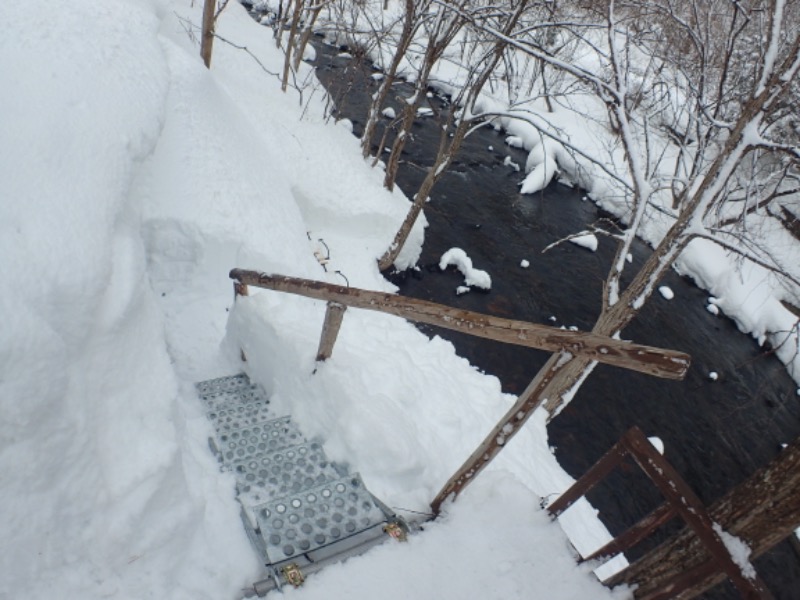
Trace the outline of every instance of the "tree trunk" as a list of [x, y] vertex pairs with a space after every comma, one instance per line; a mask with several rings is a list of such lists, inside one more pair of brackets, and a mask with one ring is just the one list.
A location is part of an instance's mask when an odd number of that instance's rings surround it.
[[389, 191], [393, 191], [401, 156], [417, 116], [417, 112], [423, 100], [426, 96], [429, 75], [438, 57], [434, 59], [426, 53], [425, 62], [418, 75], [414, 90], [414, 96], [410, 99], [405, 99], [402, 111], [402, 116], [400, 128], [394, 140], [390, 154], [386, 162], [386, 168], [384, 180], [384, 185]]
[[296, 0], [294, 10], [290, 31], [285, 50], [284, 66], [283, 71], [281, 89], [284, 93], [287, 88], [289, 75], [291, 68], [293, 50], [296, 50], [296, 41], [297, 31], [299, 26], [302, 13], [303, 4], [303, 0]]
[[[371, 103], [361, 142], [362, 154], [365, 159], [370, 155], [372, 141], [376, 125], [380, 117], [380, 112], [394, 82], [401, 62], [407, 52], [414, 35], [421, 24], [421, 20], [415, 23], [415, 6], [413, 0], [406, 0], [405, 13], [405, 19], [398, 45], [389, 68], [386, 72], [377, 92]], [[383, 148], [379, 148], [377, 154], [379, 157]]]
[[202, 20], [201, 47], [201, 56], [206, 67], [210, 68], [214, 35], [214, 29], [216, 0], [205, 0], [204, 5]]
[[[711, 518], [729, 533], [742, 539], [752, 550], [751, 558], [758, 557], [793, 533], [800, 524], [800, 438], [781, 451], [776, 458], [707, 509]], [[635, 598], [645, 598], [654, 593], [664, 591], [675, 577], [706, 562], [708, 558], [696, 537], [690, 530], [685, 529], [675, 536], [608, 580], [607, 585], [629, 584], [639, 586], [635, 591]], [[684, 600], [695, 597], [724, 580], [724, 574], [712, 572], [675, 597]]]
[[[434, 186], [449, 166], [474, 123], [467, 115], [467, 109], [473, 110], [483, 88], [500, 60], [507, 45], [505, 41], [497, 40], [494, 44], [492, 52], [488, 54], [484, 66], [480, 69], [480, 60], [468, 77], [465, 87], [465, 95], [459, 95], [463, 100], [464, 113], [453, 134], [452, 140], [448, 141], [448, 131], [454, 120], [455, 106], [459, 100], [454, 100], [447, 122], [443, 127], [436, 159], [414, 198], [412, 206], [388, 249], [378, 261], [379, 269], [383, 272], [389, 269], [397, 258]], [[416, 109], [415, 105], [412, 113], [405, 112], [409, 107], [404, 107], [404, 128], [397, 138], [387, 165], [385, 186], [392, 189], [386, 182], [390, 181], [393, 186], [399, 160], [399, 153], [395, 157], [395, 152], [400, 142], [400, 151], [405, 141], [405, 132], [410, 131]], [[523, 0], [506, 23], [503, 34], [510, 35], [524, 11], [528, 0]], [[435, 61], [430, 62], [426, 53], [425, 82], [430, 73], [430, 69]], [[416, 101], [418, 104], [421, 92], [418, 81]], [[405, 121], [411, 115], [410, 122]]]
[[415, 85], [414, 97], [407, 99], [403, 109], [403, 114], [401, 128], [395, 139], [389, 156], [386, 162], [386, 171], [384, 179], [384, 186], [391, 192], [394, 188], [395, 181], [401, 155], [409, 136], [416, 117], [417, 110], [426, 96], [429, 80], [432, 70], [454, 38], [464, 25], [465, 21], [460, 17], [447, 21], [448, 8], [444, 6], [439, 6], [437, 21], [432, 29]]
[[309, 19], [303, 31], [294, 54], [293, 67], [295, 71], [299, 70], [300, 64], [303, 59], [304, 53], [313, 32], [314, 25], [325, 4], [324, 2], [320, 2], [312, 11]]

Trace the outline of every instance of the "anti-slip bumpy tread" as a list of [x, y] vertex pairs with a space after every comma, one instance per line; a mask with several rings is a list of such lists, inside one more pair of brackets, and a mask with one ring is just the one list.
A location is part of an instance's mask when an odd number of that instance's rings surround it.
[[306, 564], [313, 563], [318, 556], [336, 556], [338, 546], [350, 553], [349, 540], [371, 539], [376, 543], [381, 539], [377, 526], [393, 517], [381, 503], [375, 501], [358, 474], [348, 474], [346, 467], [329, 462], [319, 442], [306, 440], [289, 416], [274, 415], [265, 391], [250, 381], [246, 373], [199, 382], [196, 388], [216, 433], [211, 445], [218, 454], [222, 470], [232, 472], [236, 477], [238, 498], [242, 506], [243, 520], [248, 536], [267, 567], [299, 559]]

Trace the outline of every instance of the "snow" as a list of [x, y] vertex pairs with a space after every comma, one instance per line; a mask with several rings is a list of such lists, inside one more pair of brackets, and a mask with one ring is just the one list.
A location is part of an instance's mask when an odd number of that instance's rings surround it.
[[530, 262], [526, 259], [522, 259], [520, 262], [520, 267], [523, 268], [527, 268], [530, 266]]
[[539, 163], [528, 173], [523, 181], [520, 185], [521, 187], [520, 192], [523, 194], [529, 194], [538, 192], [547, 187], [558, 170], [557, 164], [554, 158], [548, 157]]
[[756, 578], [756, 572], [753, 566], [750, 562], [751, 549], [743, 540], [725, 531], [720, 524], [713, 522], [712, 528], [722, 541], [734, 562], [740, 569], [744, 577], [751, 580]]
[[[640, 126], [629, 123], [619, 125], [633, 147], [642, 149], [631, 157], [636, 167], [631, 173], [618, 134], [608, 130], [608, 108], [596, 95], [573, 92], [574, 81], [566, 75], [563, 85], [551, 80], [549, 88], [536, 84], [531, 89], [531, 98], [514, 95], [512, 86], [487, 86], [471, 111], [492, 113], [494, 127], [504, 132], [506, 143], [529, 151], [521, 193], [537, 193], [546, 187], [557, 173], [562, 182], [582, 187], [601, 208], [619, 217], [624, 224], [637, 223], [637, 235], [652, 246], [659, 243], [675, 220], [670, 189], [664, 182], [673, 180], [680, 154], [667, 137], [657, 132], [658, 124], [646, 118], [651, 137], [645, 141]], [[748, 259], [742, 259], [712, 241], [700, 238], [692, 240], [675, 261], [675, 269], [720, 298], [719, 309], [762, 344], [768, 341], [795, 380], [800, 384], [800, 333], [796, 316], [781, 303], [800, 304], [800, 287]], [[790, 233], [764, 210], [748, 216], [747, 231], [768, 244], [769, 253], [760, 256], [767, 261], [773, 260], [796, 279], [800, 278], [800, 247]], [[446, 92], [461, 89], [465, 73], [458, 60], [462, 40], [457, 39], [433, 72], [434, 85]], [[599, 30], [595, 34], [587, 33], [586, 51], [573, 58], [579, 68], [590, 74], [608, 68], [608, 41]], [[687, 126], [686, 98], [680, 92], [682, 83], [677, 81], [652, 115], [679, 128]], [[651, 208], [632, 214], [629, 199], [634, 177]], [[404, 74], [414, 80], [416, 50], [410, 50]], [[508, 65], [528, 69], [529, 57], [512, 54]], [[637, 61], [644, 72], [646, 58], [633, 49], [629, 59], [636, 74]], [[749, 124], [745, 132], [746, 142], [759, 141], [756, 123]], [[774, 66], [775, 46], [765, 51], [765, 67]], [[698, 216], [692, 233], [708, 234]], [[517, 78], [533, 75], [502, 71], [498, 77]], [[379, 64], [387, 64], [386, 53], [375, 57]], [[732, 246], [740, 245], [734, 234], [727, 239]], [[722, 206], [727, 217], [738, 208]], [[552, 95], [550, 104], [541, 101], [542, 95]]]
[[648, 437], [649, 442], [653, 445], [660, 454], [664, 455], [665, 447], [663, 441], [660, 437], [654, 436], [650, 436], [652, 437]]
[[387, 107], [382, 110], [381, 114], [385, 117], [389, 119], [395, 119], [396, 117], [396, 113], [393, 107]]
[[504, 166], [510, 166], [514, 171], [518, 172], [520, 171], [520, 167], [517, 163], [512, 160], [511, 156], [506, 156], [503, 161]]
[[582, 234], [571, 237], [567, 240], [574, 244], [587, 249], [593, 252], [597, 251], [598, 245], [598, 241], [597, 237], [593, 233], [586, 232]]
[[715, 381], [718, 380], [719, 376], [719, 374], [715, 371], [710, 371], [708, 375], [708, 377], [711, 381]]
[[674, 297], [674, 293], [672, 289], [668, 286], [664, 285], [659, 287], [658, 290], [660, 294], [664, 299], [668, 300], [672, 300]]
[[[512, 403], [495, 378], [481, 374], [440, 338], [429, 339], [399, 317], [348, 310], [332, 359], [312, 371], [325, 303], [256, 289], [233, 305], [229, 268], [251, 268], [391, 292], [393, 287], [379, 275], [374, 262], [391, 240], [410, 203], [401, 193], [383, 190], [379, 171], [367, 168], [347, 127], [326, 123], [325, 102], [305, 64], [298, 75], [304, 102], [292, 88], [285, 95], [250, 55], [217, 40], [209, 72], [182, 17], [199, 24], [202, 3], [179, 0], [76, 0], [56, 18], [32, 3], [5, 3], [0, 11], [5, 26], [0, 72], [15, 85], [0, 86], [0, 172], [5, 202], [0, 203], [0, 307], [5, 316], [0, 331], [0, 471], [2, 475], [0, 597], [87, 600], [103, 598], [219, 599], [236, 597], [263, 574], [241, 526], [231, 475], [221, 473], [206, 443], [211, 432], [192, 383], [245, 369], [270, 392], [276, 410], [290, 412], [307, 435], [321, 438], [331, 459], [347, 461], [382, 499], [399, 508], [425, 512], [434, 494]], [[628, 597], [626, 590], [606, 591], [585, 566], [578, 567], [562, 529], [538, 509], [540, 499], [561, 493], [573, 482], [557, 464], [547, 444], [544, 414], [539, 414], [509, 444], [503, 455], [435, 522], [404, 544], [388, 544], [310, 577], [303, 588], [285, 590], [292, 598], [539, 597], [566, 599]], [[217, 22], [217, 33], [250, 50], [268, 70], [279, 72], [284, 62], [271, 36], [236, 3], [229, 3]], [[584, 500], [558, 520], [584, 555], [608, 541], [609, 536]], [[415, 229], [399, 264], [416, 263], [425, 219]], [[485, 272], [472, 269], [473, 285], [491, 284]], [[314, 257], [324, 240], [327, 272]], [[241, 364], [238, 349], [245, 348], [250, 362]]]
[[486, 290], [491, 289], [491, 276], [485, 271], [474, 268], [471, 258], [460, 248], [451, 248], [443, 254], [440, 259], [439, 266], [441, 270], [445, 270], [449, 266], [454, 266], [465, 276], [465, 285], [479, 287]]

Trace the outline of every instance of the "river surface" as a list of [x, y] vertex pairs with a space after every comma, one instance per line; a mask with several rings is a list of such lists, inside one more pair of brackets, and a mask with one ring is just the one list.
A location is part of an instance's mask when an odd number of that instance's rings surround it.
[[[656, 293], [622, 336], [640, 343], [689, 352], [693, 359], [687, 378], [681, 382], [663, 380], [600, 364], [565, 410], [547, 427], [558, 461], [574, 477], [580, 476], [633, 425], [664, 441], [666, 457], [707, 505], [776, 456], [782, 444], [800, 435], [800, 399], [782, 364], [738, 329], [730, 319], [707, 312], [708, 294], [672, 271], [662, 281], [675, 292], [671, 301]], [[504, 145], [504, 134], [485, 127], [468, 138], [455, 163], [435, 189], [425, 211], [429, 223], [418, 271], [392, 277], [402, 294], [494, 315], [545, 324], [590, 330], [600, 309], [601, 287], [615, 249], [610, 239], [600, 239], [596, 253], [567, 242], [543, 254], [544, 247], [607, 216], [579, 191], [555, 182], [537, 195], [518, 194], [522, 173], [503, 163], [507, 157], [524, 168], [526, 153]], [[499, 377], [505, 392], [520, 394], [549, 354], [426, 326], [422, 330], [452, 341], [459, 353], [481, 370]], [[631, 465], [625, 464], [588, 496], [613, 534], [620, 533], [661, 503], [659, 492]], [[362, 132], [369, 95], [378, 88], [368, 69], [331, 48], [318, 47], [317, 73], [337, 101], [338, 115], [352, 120], [356, 136]], [[435, 116], [417, 122], [398, 176], [398, 186], [410, 196], [415, 192], [433, 158], [439, 132]], [[790, 600], [800, 599], [800, 559], [786, 541], [754, 563], [776, 598]], [[476, 267], [491, 273], [492, 290], [455, 294], [464, 279], [456, 270], [439, 271], [440, 255], [455, 246], [465, 249]], [[400, 99], [411, 94], [408, 84], [398, 84], [388, 103], [399, 112]], [[724, 583], [703, 598], [737, 598], [734, 588]], [[632, 272], [650, 252], [645, 244], [635, 244]], [[434, 97], [430, 101], [435, 110], [447, 110], [446, 100]], [[679, 527], [675, 521], [651, 545]], [[528, 269], [521, 266], [522, 259], [530, 262]]]

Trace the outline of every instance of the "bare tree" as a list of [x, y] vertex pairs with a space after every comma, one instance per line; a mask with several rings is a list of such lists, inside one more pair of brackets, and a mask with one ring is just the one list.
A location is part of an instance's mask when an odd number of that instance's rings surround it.
[[214, 36], [214, 30], [216, 21], [219, 15], [227, 4], [228, 0], [223, 0], [218, 3], [217, 0], [205, 0], [203, 8], [203, 12], [201, 28], [201, 56], [206, 67], [210, 68]]
[[384, 76], [377, 91], [374, 95], [368, 113], [361, 144], [364, 158], [369, 157], [376, 126], [389, 93], [397, 77], [399, 67], [406, 56], [411, 44], [422, 25], [431, 5], [431, 0], [416, 1], [412, 0], [405, 0], [403, 17], [401, 30], [395, 44], [395, 49], [391, 62], [384, 72]]
[[[641, 89], [631, 44], [644, 26], [635, 18], [645, 3], [619, 8], [615, 0], [608, 0], [603, 4], [605, 47], [596, 46], [605, 68], [599, 73], [556, 58], [535, 43], [522, 43], [497, 30], [493, 32], [500, 39], [566, 73], [590, 89], [607, 106], [609, 129], [615, 132], [624, 151], [628, 178], [626, 228], [618, 236], [618, 247], [602, 292], [602, 310], [591, 332], [607, 336], [618, 336], [637, 314], [654, 291], [658, 282], [692, 239], [703, 237], [727, 243], [714, 229], [716, 215], [737, 186], [737, 175], [766, 160], [765, 154], [797, 160], [797, 148], [773, 138], [773, 122], [800, 70], [800, 33], [782, 0], [773, 0], [750, 7], [749, 24], [765, 41], [761, 47], [749, 49], [758, 52], [758, 66], [750, 80], [737, 83], [735, 93], [725, 85], [717, 85], [716, 101], [725, 105], [715, 112], [706, 101], [696, 101], [692, 119], [704, 122], [702, 131], [707, 140], [699, 156], [692, 153], [692, 166], [679, 186], [673, 186], [676, 209], [671, 216], [675, 220], [642, 268], [623, 286], [622, 275], [627, 263], [626, 258], [647, 211], [662, 189], [661, 172], [656, 168], [662, 157], [652, 146], [653, 116], [637, 111], [637, 94]], [[445, 486], [431, 505], [436, 512], [446, 498], [457, 494], [494, 458], [538, 406], [544, 406], [553, 416], [590, 374], [596, 363], [561, 352], [551, 357], [505, 416]], [[725, 14], [731, 22], [742, 4], [720, 5], [714, 17], [717, 29]], [[699, 92], [693, 81], [687, 81], [680, 94], [695, 101]], [[757, 186], [753, 194], [774, 193], [774, 186]], [[764, 12], [769, 18], [755, 20], [752, 15]], [[722, 52], [733, 53], [726, 44], [718, 44]], [[739, 246], [739, 250], [758, 261], [758, 257]], [[720, 74], [717, 79], [730, 81], [731, 75]], [[698, 18], [696, 27], [703, 28], [704, 22]], [[685, 4], [690, 11], [697, 3]], [[746, 43], [743, 37], [736, 44]]]
[[[464, 140], [470, 131], [483, 123], [483, 116], [476, 109], [476, 103], [485, 85], [501, 60], [508, 44], [504, 39], [496, 38], [489, 44], [479, 44], [484, 54], [471, 57], [469, 68], [460, 92], [453, 100], [453, 109], [448, 114], [446, 121], [442, 126], [439, 145], [435, 162], [429, 168], [426, 176], [416, 193], [411, 207], [390, 246], [379, 260], [378, 266], [381, 271], [388, 270], [393, 264], [400, 252], [434, 187], [444, 174], [457, 154]], [[507, 4], [504, 11], [492, 13], [491, 18], [501, 24], [502, 35], [506, 38], [512, 35], [522, 14], [528, 5], [528, 0], [518, 0]], [[404, 107], [404, 116], [409, 129], [416, 112], [416, 104]], [[457, 126], [453, 129], [454, 120], [456, 116], [456, 105], [462, 108]], [[393, 152], [404, 139], [397, 139]], [[415, 91], [418, 96], [421, 90], [418, 86]], [[396, 161], [393, 168], [396, 173], [397, 166]], [[387, 179], [390, 172], [387, 166]]]
[[433, 17], [430, 22], [425, 21], [427, 43], [415, 76], [415, 86], [411, 97], [404, 100], [399, 130], [394, 140], [390, 154], [386, 162], [384, 185], [387, 189], [393, 190], [401, 155], [409, 136], [419, 108], [426, 95], [432, 70], [464, 25], [463, 11], [469, 0], [458, 0], [452, 4], [443, 2], [436, 5]]

